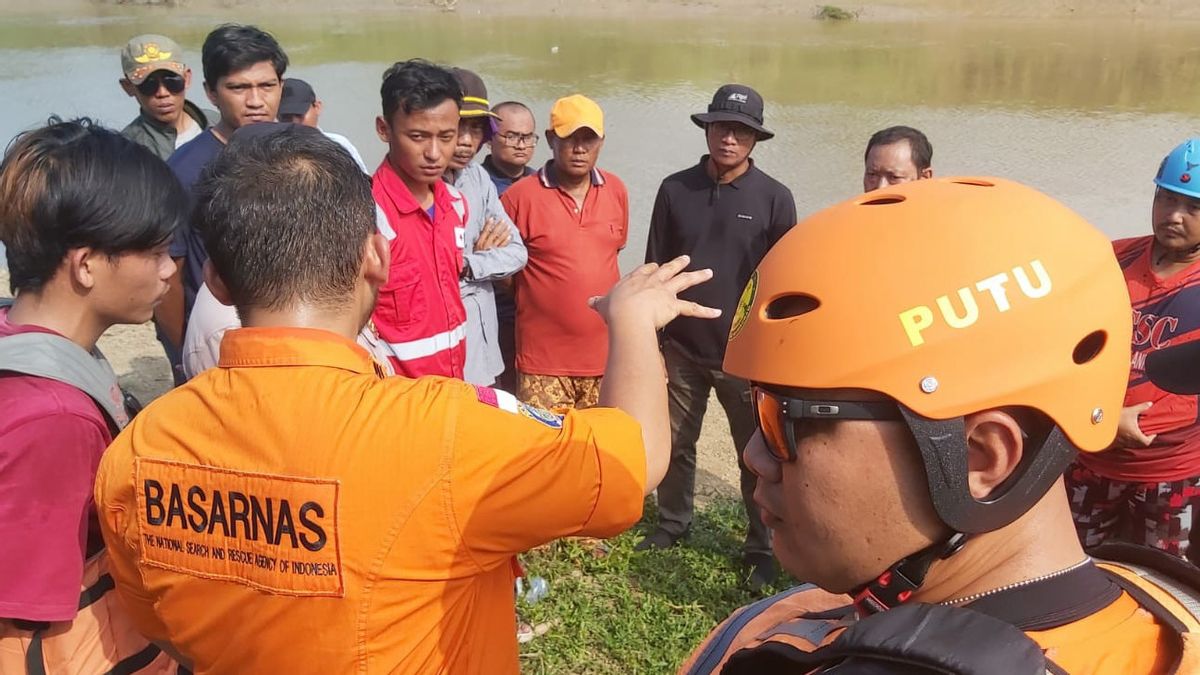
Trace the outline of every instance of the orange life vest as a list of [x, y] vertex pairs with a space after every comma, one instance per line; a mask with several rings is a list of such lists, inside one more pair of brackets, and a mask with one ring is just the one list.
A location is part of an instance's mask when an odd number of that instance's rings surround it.
[[[0, 675], [85, 675], [113, 673], [154, 675], [176, 673], [178, 665], [137, 632], [114, 593], [114, 582], [108, 571], [107, 553], [103, 549], [84, 562], [78, 613], [71, 622], [29, 622], [0, 618]], [[30, 333], [4, 338], [0, 346], [0, 370], [23, 373], [60, 381], [74, 386], [90, 396], [104, 415], [114, 435], [128, 422], [127, 408], [132, 407], [129, 398], [123, 396], [111, 367], [99, 352], [90, 353], [65, 338], [50, 334]], [[11, 305], [11, 299], [0, 299], [0, 308]]]
[[142, 637], [125, 617], [125, 611], [114, 592], [113, 578], [108, 573], [107, 554], [103, 550], [85, 562], [78, 614], [73, 621], [33, 624], [0, 618], [0, 673], [7, 675], [85, 675], [115, 673], [147, 675], [174, 675], [179, 666], [158, 648]]
[[[809, 583], [741, 608], [716, 629], [693, 653], [680, 669], [680, 675], [713, 675], [721, 673], [733, 655], [764, 647], [789, 646], [802, 653], [810, 653], [832, 645], [857, 622], [847, 596], [830, 594]], [[1147, 611], [1178, 636], [1182, 652], [1172, 672], [1181, 675], [1200, 674], [1200, 593], [1200, 570], [1185, 578], [1148, 566], [1140, 558], [1138, 563], [1097, 560], [1097, 566], [1106, 572]], [[1046, 673], [1063, 672], [1047, 657]], [[979, 649], [979, 645], [961, 644], [964, 651]], [[793, 671], [799, 673], [820, 671], [807, 668]], [[1036, 641], [1037, 633], [1030, 633], [1030, 638]]]

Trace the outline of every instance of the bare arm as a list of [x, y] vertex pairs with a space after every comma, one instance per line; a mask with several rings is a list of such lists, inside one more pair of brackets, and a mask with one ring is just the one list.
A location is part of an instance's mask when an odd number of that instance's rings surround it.
[[609, 334], [609, 353], [600, 396], [600, 406], [620, 408], [641, 424], [647, 467], [646, 494], [652, 492], [665, 475], [670, 459], [671, 445], [665, 374], [656, 336], [657, 331], [678, 316], [713, 318], [720, 316], [720, 310], [677, 299], [678, 293], [711, 278], [713, 272], [708, 269], [682, 273], [690, 261], [687, 256], [682, 256], [662, 265], [646, 264], [626, 276], [604, 298], [593, 298], [591, 303], [607, 321]]
[[184, 295], [182, 281], [183, 258], [174, 258], [177, 268], [175, 274], [170, 278], [167, 292], [154, 311], [154, 319], [164, 334], [177, 350], [181, 350], [183, 345], [185, 320], [184, 311]]

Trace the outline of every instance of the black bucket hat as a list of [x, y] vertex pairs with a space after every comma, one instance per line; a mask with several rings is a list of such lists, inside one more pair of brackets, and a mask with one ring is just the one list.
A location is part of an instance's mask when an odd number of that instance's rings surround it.
[[768, 140], [775, 135], [763, 126], [763, 115], [764, 105], [762, 97], [752, 87], [736, 84], [727, 84], [720, 87], [715, 93], [706, 113], [698, 113], [691, 115], [692, 121], [702, 128], [711, 123], [718, 122], [735, 122], [743, 124], [755, 130], [758, 135], [758, 140]]

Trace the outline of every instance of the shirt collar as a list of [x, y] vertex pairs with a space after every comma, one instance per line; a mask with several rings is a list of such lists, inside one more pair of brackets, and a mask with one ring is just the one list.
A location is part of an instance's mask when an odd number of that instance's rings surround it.
[[285, 366], [314, 366], [340, 369], [359, 374], [376, 374], [376, 369], [371, 355], [354, 341], [326, 330], [305, 328], [241, 328], [228, 331], [222, 339], [218, 366], [222, 368], [272, 367]]
[[537, 171], [527, 165], [522, 167], [521, 175], [517, 177], [511, 177], [501, 172], [495, 164], [492, 155], [488, 154], [481, 162], [482, 166], [494, 177], [512, 182], [516, 182], [522, 178], [536, 173]]
[[[555, 177], [555, 171], [553, 167], [553, 160], [548, 160], [546, 163], [538, 172], [539, 179], [544, 188], [558, 188], [559, 185]], [[602, 186], [606, 183], [601, 171], [594, 166], [591, 171], [591, 185], [597, 187]]]
[[[732, 187], [736, 189], [740, 189], [740, 183], [757, 170], [755, 166], [753, 158], [748, 158], [749, 165], [746, 171], [729, 183], [721, 185]], [[706, 178], [715, 185], [716, 184], [708, 173], [707, 168], [707, 161], [711, 155], [705, 154], [699, 159], [699, 169]]]
[[[375, 174], [374, 178], [392, 202], [398, 212], [405, 215], [425, 211], [417, 201], [385, 155]], [[433, 187], [435, 203], [439, 212], [444, 210], [450, 206], [450, 197], [443, 180], [438, 180]]]

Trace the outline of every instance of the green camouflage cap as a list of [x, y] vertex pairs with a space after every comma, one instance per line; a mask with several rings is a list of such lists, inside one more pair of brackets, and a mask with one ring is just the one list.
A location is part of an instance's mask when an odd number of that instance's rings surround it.
[[187, 69], [182, 57], [182, 50], [176, 42], [162, 35], [146, 34], [132, 38], [121, 51], [122, 70], [126, 78], [135, 85], [142, 83], [149, 75], [158, 70], [165, 70], [184, 75]]

